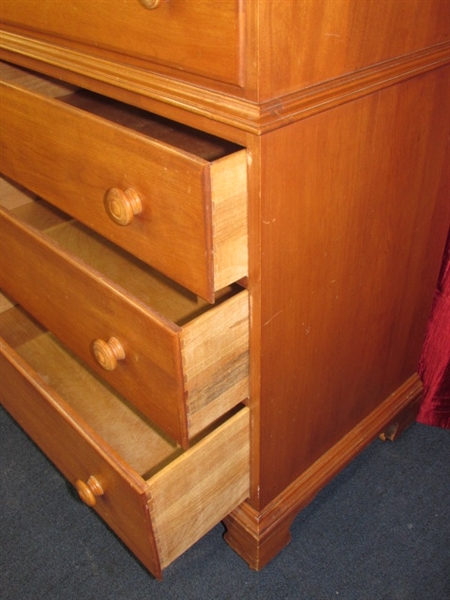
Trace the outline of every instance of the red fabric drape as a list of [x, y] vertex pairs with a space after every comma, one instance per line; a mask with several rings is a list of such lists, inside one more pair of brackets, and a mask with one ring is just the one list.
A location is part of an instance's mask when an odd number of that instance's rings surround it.
[[419, 373], [424, 386], [424, 395], [422, 404], [417, 417], [417, 421], [424, 424], [450, 429], [450, 231], [449, 233], [446, 248], [432, 309], [427, 328], [426, 336], [419, 365]]

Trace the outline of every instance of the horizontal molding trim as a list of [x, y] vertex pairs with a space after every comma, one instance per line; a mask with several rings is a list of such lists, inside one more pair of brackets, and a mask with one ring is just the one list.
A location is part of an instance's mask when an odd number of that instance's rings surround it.
[[253, 134], [259, 135], [359, 98], [416, 76], [450, 64], [450, 41], [409, 55], [368, 67], [329, 81], [260, 103], [252, 102], [237, 96], [222, 93], [135, 67], [118, 63], [28, 37], [0, 30], [0, 58], [20, 64], [36, 64], [45, 72], [46, 65], [55, 69], [64, 77], [64, 73], [74, 74], [89, 80], [94, 91], [96, 82], [124, 90], [140, 98], [139, 105], [145, 109], [145, 99], [162, 103]]

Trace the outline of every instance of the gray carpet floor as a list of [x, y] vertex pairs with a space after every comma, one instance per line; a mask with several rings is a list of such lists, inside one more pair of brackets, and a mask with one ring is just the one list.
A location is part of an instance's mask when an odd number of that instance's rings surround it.
[[291, 530], [293, 539], [290, 545], [261, 572], [253, 572], [223, 541], [224, 528], [220, 524], [167, 569], [162, 583], [154, 580], [112, 532], [79, 500], [60, 474], [3, 409], [0, 409], [0, 599], [5, 600], [144, 600], [260, 599], [265, 600], [450, 600], [450, 431], [415, 424], [395, 443], [374, 442], [327, 486], [295, 520]]

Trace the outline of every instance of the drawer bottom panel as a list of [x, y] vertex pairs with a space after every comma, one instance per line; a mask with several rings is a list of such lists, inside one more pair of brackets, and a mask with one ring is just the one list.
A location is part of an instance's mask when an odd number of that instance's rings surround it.
[[134, 408], [90, 372], [51, 335], [34, 322], [18, 306], [0, 313], [0, 367], [2, 374], [1, 403], [62, 472], [76, 487], [83, 502], [93, 507], [154, 575], [159, 578], [167, 566], [248, 497], [249, 483], [249, 415], [246, 407], [239, 410], [213, 430], [199, 437], [188, 451], [184, 451], [157, 429]]

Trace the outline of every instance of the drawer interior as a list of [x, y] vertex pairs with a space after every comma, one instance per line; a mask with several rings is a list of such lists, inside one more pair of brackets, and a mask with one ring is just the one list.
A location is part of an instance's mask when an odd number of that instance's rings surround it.
[[0, 313], [0, 330], [2, 338], [39, 375], [49, 384], [80, 417], [87, 424], [94, 430], [145, 480], [182, 452], [181, 448], [99, 377], [91, 371], [72, 353], [22, 309], [18, 305]]
[[[37, 199], [1, 212], [4, 227], [2, 239], [2, 286], [11, 297], [44, 325], [96, 372], [181, 445], [186, 448], [195, 436], [248, 397], [249, 371], [248, 330], [248, 295], [238, 283], [227, 286], [218, 292], [216, 304], [212, 305], [48, 204]], [[106, 369], [98, 359], [93, 348], [94, 340], [119, 340], [126, 350], [123, 362]], [[28, 256], [41, 257], [35, 268]]]
[[49, 97], [57, 99], [66, 104], [100, 117], [158, 141], [208, 161], [217, 160], [238, 151], [241, 147], [234, 143], [154, 114], [87, 90], [79, 89], [73, 86], [58, 81], [6, 63], [0, 63], [1, 69], [0, 73], [3, 81], [15, 84], [28, 90]]
[[[11, 212], [27, 225], [43, 232], [66, 251], [80, 259], [103, 276], [115, 283], [163, 316], [180, 327], [211, 309], [211, 305], [203, 299], [191, 292], [138, 259], [44, 201], [37, 199], [13, 208]], [[233, 284], [219, 291], [216, 295], [216, 306], [243, 289], [237, 284]]]
[[4, 120], [0, 132], [1, 144], [6, 147], [2, 157], [2, 170], [5, 176], [19, 183], [159, 271], [213, 304], [217, 291], [248, 276], [247, 151], [230, 142], [86, 90], [77, 90], [6, 65], [0, 81], [0, 91]]
[[171, 441], [138, 411], [91, 372], [70, 352], [18, 306], [0, 312], [0, 358], [7, 377], [0, 396], [5, 407], [71, 482], [78, 487], [80, 480], [89, 483], [92, 475], [101, 487], [96, 501], [91, 505], [157, 577], [162, 576], [160, 572], [249, 496], [249, 412], [247, 408], [236, 408], [213, 427], [196, 437], [191, 448], [185, 451]]

